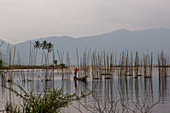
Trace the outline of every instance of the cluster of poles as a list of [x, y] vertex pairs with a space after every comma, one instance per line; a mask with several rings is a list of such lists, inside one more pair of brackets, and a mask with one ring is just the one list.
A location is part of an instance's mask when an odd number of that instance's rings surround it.
[[[169, 74], [167, 72], [169, 65], [169, 58], [165, 55], [163, 51], [159, 54], [157, 54], [157, 63], [153, 62], [153, 52], [148, 52], [145, 54], [139, 55], [138, 51], [136, 51], [134, 55], [134, 53], [127, 50], [126, 49], [120, 53], [116, 51], [109, 51], [103, 50], [99, 52], [100, 51], [92, 51], [90, 48], [89, 50], [85, 49], [82, 53], [82, 55], [79, 54], [79, 51], [77, 47], [76, 50], [76, 56], [73, 58], [77, 59], [77, 64], [76, 66], [71, 64], [71, 59], [69, 53], [59, 52], [59, 50], [57, 50], [58, 60], [55, 60], [55, 53], [53, 45], [51, 43], [45, 42], [44, 41], [40, 44], [43, 46], [37, 46], [40, 45], [37, 41], [32, 48], [32, 46], [30, 42], [29, 64], [31, 66], [36, 66], [37, 54], [38, 49], [42, 49], [43, 50], [41, 60], [41, 65], [46, 72], [51, 71], [52, 69], [53, 75], [49, 77], [48, 73], [46, 74], [45, 79], [46, 80], [50, 80], [54, 79], [54, 72], [58, 67], [58, 72], [62, 73], [62, 79], [70, 79], [72, 72], [73, 74], [74, 67], [78, 67], [79, 71], [78, 75], [80, 76], [78, 77], [83, 77], [92, 75], [93, 80], [94, 79], [102, 79], [103, 77], [107, 79], [112, 78], [117, 75], [120, 77], [125, 77], [129, 76], [134, 77], [143, 76], [146, 78], [151, 78], [153, 74], [153, 67], [158, 67], [159, 77], [165, 77]], [[14, 62], [16, 58], [16, 47], [10, 47], [10, 44], [8, 44], [6, 56], [6, 60], [5, 61], [9, 68], [10, 73], [8, 75], [8, 80], [6, 81], [12, 82], [13, 76], [14, 76], [13, 69], [14, 65], [16, 65]], [[18, 51], [17, 65], [21, 65], [21, 59], [20, 54]], [[25, 80], [25, 75], [21, 74], [21, 78]], [[56, 67], [57, 63], [59, 62], [60, 66]], [[51, 53], [52, 53], [51, 57], [49, 57], [50, 52]], [[52, 64], [49, 64], [50, 61], [52, 61]], [[32, 72], [35, 70], [33, 69], [30, 71]], [[21, 72], [22, 74], [22, 66], [21, 68]]]
[[[146, 78], [151, 78], [153, 74], [153, 67], [158, 67], [160, 77], [166, 77], [167, 75], [167, 71], [169, 63], [169, 58], [164, 55], [163, 50], [160, 55], [159, 53], [158, 56], [158, 65], [154, 65], [153, 62], [153, 52], [141, 55], [142, 56], [141, 58], [139, 54], [136, 50], [135, 55], [131, 52], [130, 53], [126, 50], [121, 53], [120, 54], [120, 55], [117, 54], [117, 50], [115, 53], [112, 51], [107, 52], [104, 50], [105, 51], [98, 52], [94, 51], [92, 54], [91, 61], [92, 72], [92, 76], [94, 79], [98, 79], [102, 78], [102, 74], [103, 76], [104, 74], [105, 78], [111, 78], [115, 76], [113, 75], [117, 75], [121, 77], [125, 77], [130, 76], [134, 77], [143, 76]], [[118, 58], [119, 56], [119, 60]]]

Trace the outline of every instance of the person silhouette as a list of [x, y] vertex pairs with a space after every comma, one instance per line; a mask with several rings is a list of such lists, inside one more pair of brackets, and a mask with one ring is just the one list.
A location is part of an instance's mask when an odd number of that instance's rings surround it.
[[74, 71], [74, 76], [76, 79], [77, 75], [77, 70], [78, 72], [77, 66]]

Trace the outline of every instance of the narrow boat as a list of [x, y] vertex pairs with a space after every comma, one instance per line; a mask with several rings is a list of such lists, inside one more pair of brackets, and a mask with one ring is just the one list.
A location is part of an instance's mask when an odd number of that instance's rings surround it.
[[85, 82], [87, 81], [87, 77], [89, 76], [79, 77], [75, 77], [74, 75], [74, 80], [77, 80]]

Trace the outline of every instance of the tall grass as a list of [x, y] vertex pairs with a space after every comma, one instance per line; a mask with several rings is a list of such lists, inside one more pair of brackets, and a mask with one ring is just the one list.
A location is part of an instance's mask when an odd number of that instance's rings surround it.
[[74, 94], [69, 94], [65, 93], [62, 89], [57, 90], [59, 89], [48, 90], [48, 93], [45, 93], [45, 94], [41, 92], [40, 94], [36, 95], [33, 91], [29, 92], [28, 92], [25, 90], [19, 85], [15, 83], [14, 84], [23, 92], [20, 92], [20, 93], [11, 87], [9, 87], [3, 86], [8, 89], [14, 93], [22, 99], [23, 99], [23, 104], [20, 106], [16, 105], [12, 105], [10, 102], [6, 104], [6, 112], [13, 113], [55, 113], [60, 112], [61, 108], [64, 107], [68, 106], [69, 103], [75, 100], [76, 100], [80, 99], [84, 97], [89, 94], [82, 94], [81, 96], [77, 96], [74, 92]]

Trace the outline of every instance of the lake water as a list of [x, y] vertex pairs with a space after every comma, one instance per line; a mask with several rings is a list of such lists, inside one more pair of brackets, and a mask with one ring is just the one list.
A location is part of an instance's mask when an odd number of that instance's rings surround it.
[[[20, 71], [11, 73], [14, 75], [13, 81], [21, 85], [25, 90], [30, 91], [34, 90], [35, 94], [40, 94], [38, 93], [48, 90], [46, 89], [51, 89], [55, 88], [62, 89], [67, 93], [81, 95], [82, 92], [86, 94], [93, 89], [94, 93], [78, 101], [75, 101], [66, 108], [62, 108], [62, 112], [68, 113], [79, 112], [80, 109], [83, 112], [90, 112], [91, 109], [95, 112], [99, 112], [98, 107], [105, 112], [109, 112], [109, 111], [113, 105], [116, 108], [113, 110], [122, 111], [121, 104], [122, 101], [129, 109], [134, 109], [134, 107], [145, 106], [145, 107], [153, 104], [159, 101], [160, 102], [153, 107], [153, 113], [170, 113], [170, 77], [163, 78], [159, 79], [158, 74], [158, 70], [154, 67], [153, 73], [153, 77], [151, 78], [144, 79], [144, 77], [133, 78], [131, 77], [119, 77], [114, 75], [113, 79], [104, 79], [98, 80], [100, 79], [92, 80], [91, 76], [87, 80], [87, 82], [75, 81], [73, 79], [73, 74], [66, 74], [64, 75], [66, 79], [62, 80], [62, 74], [55, 73], [54, 76], [54, 80], [48, 81], [44, 81], [45, 76], [46, 72], [44, 71], [39, 71], [29, 72], [25, 71], [21, 73]], [[20, 99], [6, 89], [0, 86], [0, 110], [3, 110], [5, 104], [7, 100], [18, 104], [22, 103]], [[3, 82], [1, 77], [0, 84], [8, 86], [15, 88], [18, 92], [22, 92], [15, 85], [9, 82]], [[31, 79], [31, 81], [22, 81], [23, 77], [26, 79]], [[52, 72], [48, 72], [48, 76], [53, 77]], [[8, 73], [4, 74], [7, 78]], [[67, 79], [70, 75], [70, 79], [68, 81]], [[88, 107], [89, 111], [85, 108]], [[138, 103], [138, 106], [134, 105]], [[170, 72], [167, 73], [170, 75]]]

